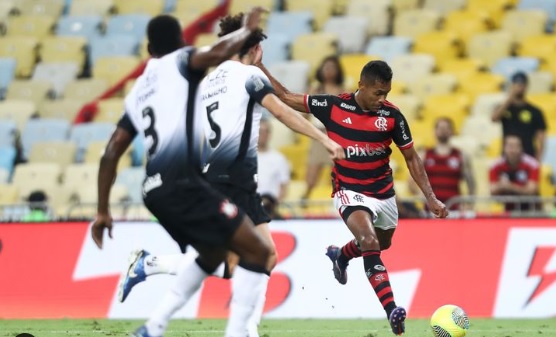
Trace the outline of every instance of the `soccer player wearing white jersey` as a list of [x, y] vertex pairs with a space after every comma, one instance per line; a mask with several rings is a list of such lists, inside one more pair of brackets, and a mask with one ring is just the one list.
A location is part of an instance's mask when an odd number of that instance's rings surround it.
[[200, 253], [194, 263], [184, 263], [178, 266], [176, 283], [155, 309], [149, 320], [132, 335], [138, 337], [159, 337], [163, 335], [170, 318], [199, 288], [203, 280], [221, 264], [230, 250], [237, 253], [244, 262], [235, 272], [236, 278], [240, 279], [244, 287], [236, 289], [226, 332], [226, 337], [244, 337], [247, 329], [247, 321], [252, 313], [260, 293], [264, 293], [269, 272], [265, 265], [272, 250], [266, 239], [255, 230], [250, 219], [223, 195], [213, 190], [201, 176], [201, 145], [204, 139], [201, 115], [197, 116], [194, 110], [195, 96], [199, 83], [208, 67], [215, 66], [238, 52], [244, 43], [259, 26], [262, 9], [256, 8], [250, 12], [241, 28], [216, 42], [213, 46], [199, 49], [184, 47], [179, 23], [172, 16], [157, 16], [149, 22], [147, 32], [149, 43], [148, 50], [153, 57], [125, 100], [125, 112], [110, 140], [100, 163], [98, 183], [98, 212], [91, 229], [93, 239], [100, 249], [103, 245], [103, 235], [106, 228], [111, 238], [112, 222], [108, 203], [111, 186], [116, 174], [116, 168], [120, 158], [138, 132], [144, 132], [147, 152], [146, 177], [143, 184], [144, 200], [145, 204], [180, 247], [191, 245]]
[[[203, 79], [199, 87], [196, 105], [197, 115], [206, 115], [206, 124], [208, 161], [204, 171], [206, 179], [220, 192], [227, 196], [242, 209], [246, 212], [256, 225], [256, 229], [273, 249], [266, 265], [269, 271], [273, 269], [277, 259], [274, 246], [268, 225], [270, 218], [263, 209], [261, 197], [257, 193], [257, 146], [259, 134], [259, 128], [263, 107], [267, 109], [278, 119], [293, 130], [308, 136], [322, 143], [333, 159], [344, 159], [344, 149], [330, 139], [299, 114], [278, 99], [266, 75], [252, 64], [260, 61], [262, 57], [261, 41], [266, 37], [261, 30], [256, 30], [249, 38], [238, 53], [220, 65]], [[171, 273], [178, 258], [169, 256], [153, 256], [143, 251], [134, 254], [129, 270], [133, 272], [128, 274], [121, 286], [121, 300], [125, 299], [132, 287], [144, 279], [135, 275], [151, 275], [161, 273]], [[237, 265], [242, 266], [246, 261], [232, 254], [228, 260], [230, 271], [234, 273], [232, 280], [232, 306], [234, 302], [234, 293], [244, 286], [241, 279], [237, 278]], [[221, 20], [219, 36], [226, 36], [239, 28], [243, 19], [243, 14], [225, 17]], [[250, 322], [248, 332], [250, 337], [258, 336], [257, 326], [261, 317], [265, 300], [265, 294], [261, 293], [257, 302], [257, 307]]]

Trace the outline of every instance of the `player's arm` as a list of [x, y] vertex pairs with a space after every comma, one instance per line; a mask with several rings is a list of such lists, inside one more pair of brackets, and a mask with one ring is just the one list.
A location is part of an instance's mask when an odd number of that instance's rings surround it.
[[468, 195], [475, 195], [476, 187], [474, 175], [473, 173], [471, 160], [468, 155], [464, 154], [462, 155], [463, 165], [463, 176], [464, 180], [466, 183], [468, 191]]
[[[408, 180], [408, 188], [411, 194], [412, 193], [414, 195], [418, 195], [420, 192], [419, 186], [416, 184], [415, 180], [411, 177], [409, 177]], [[423, 150], [419, 151], [417, 151], [417, 152], [421, 159], [425, 157], [425, 151]]]
[[274, 89], [276, 96], [288, 106], [298, 111], [304, 112], [308, 112], [305, 101], [306, 99], [305, 95], [291, 92], [280, 83], [268, 70], [261, 62], [257, 62], [256, 66], [261, 69], [268, 78], [271, 84]]
[[204, 70], [210, 67], [218, 65], [240, 51], [240, 50], [253, 31], [255, 31], [260, 26], [262, 14], [266, 12], [262, 7], [254, 7], [245, 17], [243, 27], [233, 32], [222, 37], [211, 46], [203, 47], [196, 50], [190, 57], [188, 65], [191, 69], [200, 70]]

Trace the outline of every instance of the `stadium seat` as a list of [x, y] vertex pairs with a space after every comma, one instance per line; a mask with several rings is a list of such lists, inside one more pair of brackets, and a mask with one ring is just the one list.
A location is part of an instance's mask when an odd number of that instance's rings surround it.
[[145, 169], [142, 167], [131, 167], [123, 170], [118, 173], [115, 183], [115, 185], [122, 185], [126, 187], [128, 191], [131, 202], [138, 203], [142, 203], [143, 199], [142, 187], [143, 181], [145, 178]]
[[294, 144], [296, 140], [296, 136], [292, 130], [287, 127], [278, 120], [271, 115], [269, 119], [271, 124], [272, 132], [269, 143], [269, 148], [278, 149], [282, 147]]
[[17, 130], [21, 131], [29, 119], [37, 112], [36, 105], [30, 101], [22, 100], [4, 100], [0, 102], [0, 120], [11, 120], [16, 124]]
[[[247, 12], [251, 9], [256, 6], [260, 6], [269, 10], [273, 10], [275, 8], [275, 4], [274, 0], [234, 0], [230, 2], [229, 11], [230, 14], [234, 15], [240, 12]], [[187, 1], [183, 0], [181, 1]], [[215, 0], [210, 0], [213, 1]]]
[[38, 38], [39, 40], [45, 37], [52, 34], [55, 23], [55, 19], [53, 17], [38, 15], [23, 15], [21, 16], [13, 16], [9, 17], [7, 25], [8, 25], [7, 36], [18, 37], [22, 36]]
[[120, 98], [112, 98], [99, 101], [98, 105], [98, 109], [97, 113], [94, 118], [94, 122], [103, 122], [116, 124], [123, 115], [124, 107], [124, 99]]
[[518, 72], [525, 72], [527, 73], [535, 71], [539, 68], [539, 61], [537, 58], [527, 57], [507, 57], [498, 60], [492, 67], [491, 70], [492, 73], [501, 75], [505, 77], [509, 81], [514, 74]]
[[556, 173], [556, 136], [550, 136], [546, 138], [544, 154], [543, 161], [543, 163], [549, 165], [551, 168], [553, 173]]
[[4, 19], [5, 19], [16, 10], [15, 4], [11, 1], [1, 1], [0, 4], [0, 23], [2, 23]]
[[36, 66], [31, 79], [33, 81], [50, 82], [53, 93], [55, 97], [60, 97], [64, 91], [67, 84], [76, 79], [78, 74], [80, 73], [79, 64], [72, 62], [41, 62]]
[[125, 15], [116, 15], [109, 18], [106, 25], [106, 36], [119, 35], [119, 36], [123, 35], [135, 38], [137, 44], [145, 37], [147, 25], [150, 20], [150, 16], [143, 14], [127, 14]]
[[519, 43], [517, 47], [517, 54], [520, 56], [526, 56], [539, 58], [544, 64], [548, 63], [552, 57], [556, 52], [556, 36], [547, 34], [532, 36], [526, 38]]
[[356, 90], [358, 85], [362, 68], [369, 62], [378, 58], [370, 55], [362, 54], [342, 54], [339, 58], [340, 64], [343, 70], [344, 74], [344, 87], [348, 90]]
[[[0, 146], [0, 169], [8, 173], [8, 177], [10, 176], [13, 170], [17, 153], [15, 147], [13, 146]], [[0, 179], [0, 182], [5, 182], [5, 180]]]
[[30, 77], [36, 62], [38, 45], [38, 39], [31, 37], [2, 37], [0, 40], [0, 57], [7, 58], [13, 58], [17, 60], [16, 65], [16, 77]]
[[[82, 161], [86, 164], [96, 164], [100, 163], [100, 159], [104, 153], [106, 146], [108, 142], [108, 139], [104, 139], [106, 140], [93, 141], [89, 143], [87, 147]], [[118, 163], [118, 170], [120, 170], [131, 167], [132, 160], [131, 155], [131, 148], [128, 147], [124, 153], [121, 157]]]
[[21, 141], [23, 152], [23, 157], [27, 159], [34, 144], [46, 141], [66, 141], [70, 128], [70, 122], [62, 119], [45, 119], [41, 118], [39, 119], [30, 119], [26, 124], [21, 134]]
[[500, 125], [498, 122], [493, 122], [490, 118], [490, 114], [483, 116], [476, 115], [472, 115], [466, 118], [461, 129], [460, 134], [464, 136], [473, 137], [476, 139], [481, 147], [481, 153], [491, 144], [493, 140], [502, 137], [502, 133]]
[[441, 0], [424, 0], [423, 7], [424, 9], [433, 10], [439, 13], [443, 16], [452, 12], [460, 10], [466, 5], [466, 0], [453, 0], [449, 1]]
[[400, 55], [393, 59], [390, 64], [393, 71], [393, 78], [398, 81], [402, 81], [405, 83], [409, 83], [429, 74], [432, 72], [435, 66], [435, 61], [433, 56], [428, 54], [419, 54], [415, 53], [415, 54]]
[[98, 15], [91, 15], [76, 15], [64, 16], [60, 18], [56, 27], [56, 34], [60, 36], [82, 36], [90, 40], [101, 35], [100, 30], [103, 20], [102, 16]]
[[219, 0], [192, 1], [188, 0], [177, 0], [175, 4], [174, 12], [175, 14], [184, 13], [192, 13], [199, 16], [206, 12], [210, 11], [210, 10], [218, 5]]
[[422, 100], [415, 95], [411, 94], [389, 94], [387, 100], [399, 108], [402, 113], [410, 123], [419, 117], [419, 111], [422, 105]]
[[468, 114], [470, 106], [470, 100], [466, 94], [451, 93], [449, 94], [436, 94], [427, 96], [423, 103], [423, 108], [421, 112], [422, 119], [434, 121], [440, 117], [449, 117], [454, 121], [455, 131], [457, 134], [461, 130], [464, 121]]
[[358, 16], [366, 18], [368, 22], [368, 34], [372, 36], [377, 35], [386, 35], [390, 27], [390, 23], [392, 19], [392, 0], [376, 0], [372, 1], [364, 0], [352, 0], [348, 2], [346, 15], [351, 16]]
[[155, 16], [162, 13], [164, 8], [164, 0], [136, 0], [132, 1], [126, 0], [115, 0], [114, 5], [115, 5], [115, 9], [118, 14], [145, 14], [151, 16]]
[[415, 95], [423, 100], [430, 95], [444, 94], [448, 94], [454, 92], [458, 84], [457, 76], [451, 74], [445, 73], [437, 73], [422, 76], [413, 81], [407, 83], [407, 88], [410, 93]]
[[553, 93], [547, 93], [543, 94], [528, 94], [528, 100], [533, 104], [540, 108], [544, 113], [546, 119], [548, 120], [553, 119], [551, 120], [556, 120], [556, 118], [553, 117], [556, 111], [556, 95]]
[[298, 12], [273, 12], [269, 15], [266, 30], [267, 36], [273, 36], [277, 34], [285, 36], [291, 44], [299, 35], [311, 33], [313, 32], [313, 13], [309, 11], [300, 11]]
[[202, 33], [197, 35], [195, 39], [194, 46], [198, 48], [200, 47], [207, 46], [211, 45], [219, 39], [215, 33]]
[[471, 158], [482, 152], [482, 145], [478, 139], [474, 135], [470, 135], [456, 134], [450, 140], [450, 144], [461, 151], [466, 155]]
[[324, 23], [323, 32], [334, 34], [342, 37], [338, 41], [339, 53], [359, 53], [363, 51], [363, 48], [367, 38], [367, 25], [368, 27], [367, 19], [357, 16], [343, 16], [341, 17], [332, 17]]
[[463, 53], [464, 48], [461, 40], [459, 39], [457, 34], [449, 31], [434, 31], [432, 32], [424, 33], [415, 38], [413, 46], [413, 53], [424, 53], [434, 55], [436, 62], [439, 66], [445, 62], [460, 57]]
[[0, 100], [4, 97], [6, 89], [15, 77], [16, 67], [16, 58], [0, 58]]
[[71, 164], [66, 167], [63, 171], [62, 185], [67, 187], [71, 189], [77, 189], [81, 186], [96, 186], [98, 174], [99, 164], [95, 163], [96, 164]]
[[334, 3], [333, 0], [306, 0], [302, 1], [294, 0], [285, 0], [285, 8], [289, 11], [293, 12], [300, 11], [311, 11], [314, 16], [314, 22], [316, 31], [320, 31], [324, 26], [325, 22], [329, 19], [332, 14], [333, 7]]
[[135, 137], [132, 142], [131, 156], [132, 162], [132, 166], [143, 166], [146, 157], [144, 147], [143, 135], [142, 133], [138, 133]]
[[113, 85], [127, 75], [136, 68], [139, 64], [139, 60], [137, 57], [123, 56], [117, 56], [113, 57], [102, 57], [98, 58], [94, 68], [93, 69], [93, 78], [98, 79], [105, 80], [109, 85]]
[[459, 87], [458, 91], [468, 94], [472, 100], [479, 95], [489, 93], [496, 93], [501, 91], [505, 82], [505, 78], [503, 76], [486, 72], [480, 72], [478, 73], [472, 74], [463, 81], [459, 83]]
[[72, 62], [78, 64], [79, 73], [81, 73], [85, 63], [85, 49], [87, 42], [86, 38], [77, 36], [51, 36], [43, 39], [41, 45], [40, 51], [39, 51], [41, 62], [47, 63], [62, 62]]
[[492, 31], [494, 32], [481, 33], [472, 37], [467, 47], [468, 56], [482, 60], [486, 65], [490, 67], [496, 63], [500, 59], [511, 55], [513, 48], [512, 36], [509, 32], [501, 31]]
[[[540, 169], [539, 178], [539, 196], [546, 198], [553, 198], [556, 194], [556, 188], [554, 182], [553, 170], [551, 165], [547, 164], [542, 164]], [[545, 209], [551, 209], [554, 207], [554, 203], [550, 201], [545, 201], [544, 204]]]
[[479, 94], [475, 99], [471, 111], [471, 116], [473, 117], [482, 118], [486, 120], [490, 120], [493, 113], [497, 106], [503, 103], [507, 98], [507, 94], [500, 92], [498, 93], [487, 93]]
[[515, 10], [507, 12], [504, 16], [501, 27], [503, 31], [507, 31], [511, 33], [514, 41], [519, 42], [523, 41], [526, 38], [532, 36], [536, 36], [544, 33], [548, 18], [547, 13], [541, 10], [535, 10]]
[[107, 142], [115, 128], [115, 125], [111, 123], [91, 123], [78, 124], [73, 126], [70, 132], [70, 140], [77, 144], [77, 152], [76, 161], [79, 162], [83, 161], [85, 153], [87, 148], [91, 142], [100, 141]]
[[90, 59], [90, 63], [94, 66], [98, 58], [102, 57], [123, 56], [132, 56], [137, 54], [138, 50], [138, 41], [134, 36], [120, 35], [108, 35], [103, 37], [93, 39], [90, 43], [90, 51], [89, 55]]
[[476, 74], [481, 71], [486, 70], [486, 68], [483, 62], [477, 59], [466, 57], [468, 58], [461, 58], [444, 60], [441, 64], [438, 65], [439, 71], [443, 73], [449, 73], [454, 75], [458, 78], [458, 82], [462, 82], [469, 76]]
[[277, 33], [268, 35], [268, 39], [263, 40], [261, 44], [264, 51], [264, 65], [270, 65], [287, 61], [289, 57], [289, 46], [291, 42], [287, 36]]
[[7, 184], [4, 183], [0, 184], [0, 204], [3, 205], [13, 205], [18, 203], [18, 198], [19, 192], [17, 186], [11, 185], [13, 184]]
[[316, 33], [300, 35], [294, 42], [291, 49], [292, 53], [292, 60], [301, 60], [309, 62], [311, 66], [311, 73], [314, 72], [324, 57], [337, 54], [337, 47], [338, 35], [323, 32], [319, 33]]
[[72, 0], [70, 7], [69, 14], [71, 16], [93, 15], [94, 16], [106, 16], [110, 14], [113, 10], [114, 5], [113, 0]]
[[16, 2], [17, 6], [17, 10], [20, 15], [42, 15], [49, 16], [55, 18], [59, 17], [62, 13], [64, 5], [64, 0], [20, 0]]
[[79, 79], [68, 84], [64, 93], [64, 98], [68, 99], [72, 99], [85, 102], [88, 102], [96, 98], [108, 89], [108, 81], [101, 79]]
[[307, 91], [308, 82], [307, 80], [311, 69], [309, 63], [305, 61], [287, 61], [285, 62], [277, 63], [269, 66], [269, 70], [273, 75], [277, 79], [289, 90], [293, 92], [304, 93]]
[[404, 11], [416, 9], [419, 7], [420, 3], [421, 0], [392, 0], [392, 4], [396, 14], [400, 13]]
[[6, 96], [7, 99], [16, 100], [26, 100], [35, 103], [38, 107], [46, 99], [52, 96], [52, 84], [46, 81], [22, 80], [14, 80], [8, 88]]
[[545, 71], [537, 71], [528, 73], [528, 79], [529, 79], [527, 92], [530, 94], [546, 94], [552, 92], [554, 88], [554, 76], [552, 73]]
[[400, 55], [404, 55], [410, 53], [413, 40], [412, 38], [400, 36], [380, 36], [371, 38], [366, 48], [365, 53], [369, 55], [375, 55], [379, 57], [383, 60], [387, 62], [391, 61], [396, 57]]
[[473, 11], [454, 11], [447, 14], [444, 19], [443, 26], [443, 31], [456, 33], [463, 42], [466, 45], [473, 36], [477, 34], [486, 32], [492, 28], [494, 24], [490, 19], [487, 12]]
[[554, 27], [553, 26], [556, 21], [556, 0], [520, 0], [517, 5], [517, 9], [522, 10], [527, 10], [531, 9], [542, 10], [548, 15], [548, 20], [546, 26], [546, 31], [552, 32]]
[[18, 188], [19, 196], [20, 199], [27, 198], [30, 193], [34, 191], [41, 190], [48, 193], [48, 190], [59, 184], [59, 181], [62, 171], [60, 164], [50, 163], [29, 163], [27, 164], [18, 164], [15, 168], [14, 174], [12, 180], [13, 185]]
[[488, 13], [489, 16], [493, 22], [496, 27], [499, 27], [502, 21], [503, 16], [508, 9], [512, 8], [514, 0], [490, 0], [485, 2], [484, 0], [467, 0], [466, 10], [471, 11], [484, 12]]
[[441, 19], [439, 13], [431, 10], [421, 9], [414, 9], [401, 12], [394, 18], [393, 31], [394, 35], [399, 36], [405, 36], [415, 38], [421, 34], [437, 30]]
[[62, 141], [46, 141], [42, 142], [34, 143], [29, 153], [28, 160], [29, 163], [57, 163], [63, 168], [73, 163], [74, 163], [77, 149], [76, 144], [72, 142]]
[[44, 101], [41, 105], [39, 109], [39, 114], [41, 118], [62, 119], [72, 122], [74, 121], [79, 111], [86, 102], [79, 100], [69, 98], [69, 99], [63, 98], [65, 99], [61, 99]]
[[304, 179], [306, 170], [307, 163], [307, 159], [309, 148], [306, 146], [296, 144], [284, 146], [279, 148], [279, 150], [288, 160], [291, 166], [292, 179]]
[[0, 119], [0, 147], [7, 147], [14, 146], [18, 135], [18, 131], [16, 123], [14, 121], [6, 119]]

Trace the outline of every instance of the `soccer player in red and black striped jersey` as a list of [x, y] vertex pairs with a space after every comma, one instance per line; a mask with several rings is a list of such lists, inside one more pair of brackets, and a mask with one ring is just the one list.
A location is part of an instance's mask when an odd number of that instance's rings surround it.
[[297, 110], [311, 113], [325, 125], [329, 137], [344, 147], [346, 151], [346, 158], [335, 162], [332, 173], [333, 193], [334, 202], [348, 228], [355, 238], [342, 248], [334, 246], [328, 247], [327, 254], [332, 261], [334, 274], [337, 280], [344, 285], [347, 281], [346, 269], [350, 258], [362, 256], [366, 275], [376, 294], [385, 310], [394, 334], [399, 335], [405, 331], [404, 323], [406, 315], [405, 308], [396, 306], [387, 271], [380, 257], [381, 251], [390, 247], [392, 237], [397, 225], [398, 217], [392, 173], [389, 163], [392, 141], [402, 152], [410, 172], [427, 199], [427, 206], [436, 217], [446, 217], [448, 213], [444, 204], [437, 199], [431, 187], [422, 162], [414, 148], [409, 125], [399, 109], [385, 98], [391, 90], [392, 71], [388, 64], [382, 61], [370, 61], [362, 70], [358, 89], [355, 93], [336, 95], [306, 95], [291, 93], [274, 78], [262, 64], [258, 65], [268, 76], [278, 96], [287, 104]]

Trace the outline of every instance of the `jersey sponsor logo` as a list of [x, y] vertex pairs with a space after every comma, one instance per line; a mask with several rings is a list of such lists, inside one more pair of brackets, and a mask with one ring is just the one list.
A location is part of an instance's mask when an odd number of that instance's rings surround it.
[[382, 109], [381, 109], [376, 113], [379, 115], [383, 117], [384, 116], [388, 116], [390, 115], [390, 111]]
[[237, 206], [229, 201], [230, 200], [224, 200], [221, 204], [220, 208], [220, 212], [228, 218], [231, 219], [235, 218], [237, 216], [238, 212]]
[[349, 146], [346, 148], [347, 152], [347, 158], [356, 157], [370, 157], [372, 156], [386, 154], [386, 148], [383, 147], [373, 148], [368, 144], [367, 143], [365, 147], [361, 147], [357, 144], [353, 145], [355, 146]]
[[348, 110], [355, 111], [356, 109], [356, 107], [352, 105], [347, 104], [342, 102], [340, 105], [340, 107], [341, 107]]
[[311, 104], [312, 106], [323, 107], [327, 107], [328, 105], [327, 101], [326, 100], [320, 101], [314, 98], [311, 100]]
[[344, 123], [348, 124], [352, 124], [351, 118], [349, 117], [341, 121]]
[[399, 124], [403, 140], [408, 140], [409, 138], [409, 137], [406, 132], [406, 128], [405, 121], [402, 120]]
[[146, 178], [143, 184], [143, 194], [144, 196], [150, 191], [163, 185], [163, 184], [160, 173], [158, 173], [154, 175]]
[[387, 122], [386, 118], [382, 117], [378, 117], [375, 122], [374, 124], [378, 131], [387, 131]]
[[253, 75], [252, 80], [254, 84], [254, 89], [257, 93], [258, 92], [264, 88], [264, 84], [262, 80], [258, 77], [254, 76]]

